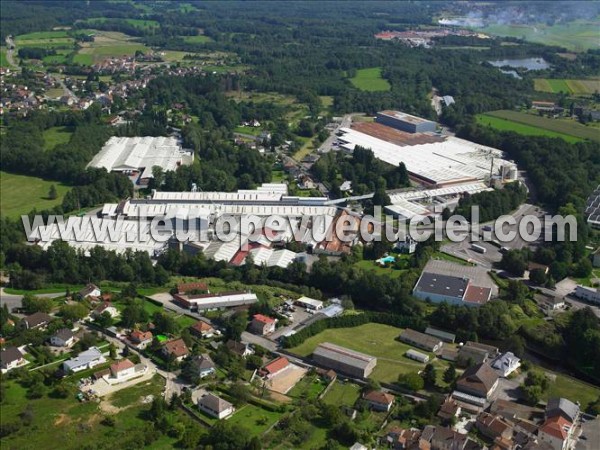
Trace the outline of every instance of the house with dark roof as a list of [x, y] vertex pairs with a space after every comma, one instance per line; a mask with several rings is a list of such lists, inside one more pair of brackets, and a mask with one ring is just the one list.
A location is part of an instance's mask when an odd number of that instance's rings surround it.
[[409, 328], [408, 328], [403, 331], [399, 337], [401, 341], [414, 346], [430, 352], [436, 352], [442, 348], [443, 343], [440, 338], [425, 334]]
[[459, 378], [456, 383], [456, 391], [472, 396], [488, 399], [498, 385], [499, 377], [497, 373], [487, 364], [483, 363], [467, 368]]
[[442, 420], [450, 420], [453, 418], [458, 416], [461, 412], [461, 408], [459, 404], [449, 395], [445, 400], [437, 414]]
[[423, 300], [429, 300], [434, 303], [446, 302], [450, 304], [461, 304], [464, 295], [468, 285], [469, 280], [467, 278], [423, 272], [413, 290], [414, 296]]
[[367, 378], [374, 369], [377, 363], [377, 358], [372, 356], [327, 342], [323, 342], [317, 346], [313, 352], [312, 357], [316, 364], [329, 369], [355, 377]]
[[246, 343], [239, 342], [230, 340], [225, 344], [228, 350], [237, 355], [243, 358], [245, 358], [250, 355], [254, 354], [254, 350]]
[[223, 419], [229, 416], [234, 413], [234, 408], [232, 404], [211, 393], [207, 393], [198, 400], [198, 405], [199, 409], [213, 417], [219, 419]]
[[425, 450], [430, 448], [428, 441], [426, 447], [419, 445], [422, 433], [421, 430], [415, 428], [405, 429], [397, 427], [393, 427], [388, 432], [381, 443], [393, 450], [421, 449]]
[[436, 337], [440, 339], [444, 342], [450, 343], [454, 343], [456, 338], [455, 334], [440, 330], [433, 327], [427, 327], [425, 331], [425, 335], [426, 334]]
[[91, 283], [86, 285], [83, 289], [78, 292], [78, 295], [80, 299], [84, 299], [88, 297], [99, 297], [101, 294], [101, 289], [97, 286]]
[[546, 418], [550, 418], [558, 416], [562, 416], [563, 417], [571, 422], [575, 423], [580, 413], [580, 409], [578, 405], [569, 400], [565, 398], [553, 397], [548, 400], [547, 406], [545, 412]]
[[97, 319], [105, 313], [108, 313], [112, 318], [116, 317], [119, 313], [116, 307], [110, 302], [103, 302], [93, 310], [91, 314], [93, 318]]
[[58, 330], [55, 334], [50, 337], [50, 343], [52, 346], [63, 347], [69, 347], [74, 344], [75, 338], [73, 333], [70, 329], [65, 328]]
[[382, 391], [370, 391], [363, 396], [363, 400], [367, 403], [368, 407], [376, 411], [388, 412], [391, 408], [394, 402], [395, 398], [393, 395]]
[[207, 353], [202, 355], [198, 355], [191, 357], [190, 364], [193, 372], [197, 377], [202, 378], [212, 375], [216, 372], [216, 368], [215, 364]]
[[483, 435], [493, 440], [497, 438], [511, 439], [513, 434], [513, 426], [500, 417], [491, 414], [486, 412], [481, 412], [476, 419], [475, 426]]
[[44, 329], [54, 318], [46, 313], [40, 312], [36, 312], [26, 317], [21, 320], [21, 326], [26, 329], [38, 329], [36, 328]]
[[262, 335], [273, 333], [275, 331], [276, 323], [276, 319], [266, 316], [262, 314], [257, 314], [253, 316], [253, 319], [250, 325], [250, 331], [255, 334]]
[[471, 341], [467, 341], [464, 345], [460, 347], [458, 351], [457, 362], [462, 365], [465, 366], [469, 365], [469, 362], [473, 364], [478, 364], [486, 362], [491, 359], [495, 358], [499, 352], [498, 348], [493, 346]]
[[182, 338], [169, 341], [164, 344], [161, 350], [162, 354], [166, 357], [171, 357], [180, 362], [189, 354], [189, 350]]
[[11, 370], [20, 366], [26, 363], [23, 355], [17, 347], [12, 346], [4, 348], [0, 351], [0, 369], [4, 372]]

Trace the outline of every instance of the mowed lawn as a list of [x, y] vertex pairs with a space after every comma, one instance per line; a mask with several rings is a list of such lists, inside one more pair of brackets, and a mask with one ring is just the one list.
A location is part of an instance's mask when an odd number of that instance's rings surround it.
[[580, 95], [591, 94], [597, 91], [600, 91], [600, 79], [552, 79], [538, 78], [534, 80], [534, 87], [536, 91], [554, 93], [558, 93], [563, 92], [569, 94]]
[[[426, 365], [407, 358], [403, 355], [412, 347], [396, 340], [403, 330], [392, 326], [374, 323], [369, 323], [356, 327], [329, 329], [309, 338], [303, 343], [296, 347], [288, 349], [293, 353], [303, 356], [309, 356], [320, 343], [328, 342], [370, 355], [378, 358], [377, 364], [370, 377], [378, 381], [391, 382], [396, 382], [400, 373], [416, 372], [423, 369]], [[442, 372], [447, 366], [447, 362], [435, 359], [433, 363]], [[418, 350], [423, 353], [428, 353], [421, 350]], [[431, 358], [434, 354], [429, 354]]]
[[589, 403], [592, 403], [600, 397], [600, 388], [562, 374], [553, 373], [541, 368], [538, 369], [541, 371], [547, 372], [556, 376], [555, 381], [550, 381], [548, 390], [547, 390], [542, 397], [543, 400], [553, 397], [564, 397], [576, 402], [580, 402], [583, 410], [585, 409]]
[[347, 382], [343, 382], [340, 380], [336, 380], [327, 393], [324, 395], [323, 400], [326, 404], [334, 405], [339, 407], [344, 406], [353, 406], [360, 396], [360, 387], [353, 383]]
[[44, 142], [44, 147], [46, 150], [50, 150], [54, 149], [57, 145], [62, 144], [68, 143], [72, 135], [72, 131], [67, 127], [61, 126], [63, 127], [52, 127], [48, 129], [43, 132]]
[[356, 75], [350, 79], [351, 83], [358, 89], [366, 91], [387, 91], [391, 89], [391, 87], [388, 81], [381, 76], [381, 67], [373, 67], [375, 68], [360, 69], [356, 71]]
[[[506, 127], [513, 126], [512, 130], [518, 132], [525, 134], [532, 132], [531, 128], [537, 128], [543, 132], [539, 135], [545, 135], [551, 137], [563, 137], [561, 136], [556, 136], [556, 133], [571, 136], [576, 138], [600, 141], [600, 134], [597, 129], [580, 124], [574, 120], [564, 119], [553, 119], [523, 112], [506, 110], [499, 110], [480, 115], [485, 117], [489, 122], [489, 117], [504, 119], [505, 122], [500, 122], [496, 121], [491, 123], [492, 127], [502, 126]], [[525, 127], [519, 128], [517, 125], [526, 125], [530, 128]], [[505, 124], [506, 121], [512, 122], [516, 125]]]
[[478, 123], [494, 128], [501, 131], [513, 131], [523, 135], [536, 136], [557, 137], [571, 143], [580, 142], [581, 139], [569, 135], [522, 124], [506, 119], [490, 116], [485, 114], [481, 114], [476, 116]]
[[241, 426], [248, 430], [251, 436], [256, 436], [261, 435], [276, 422], [280, 419], [281, 415], [280, 413], [267, 410], [251, 404], [246, 404], [239, 409], [232, 417], [228, 419], [228, 423], [236, 424]]
[[[1, 194], [0, 203], [0, 213], [11, 218], [18, 218], [20, 215], [29, 213], [34, 207], [39, 211], [51, 208], [61, 204], [63, 197], [70, 188], [58, 182], [44, 180], [40, 178], [21, 175], [11, 174], [6, 172], [0, 171], [0, 190]], [[58, 197], [53, 200], [48, 199], [49, 190], [51, 185], [55, 186], [57, 191]]]

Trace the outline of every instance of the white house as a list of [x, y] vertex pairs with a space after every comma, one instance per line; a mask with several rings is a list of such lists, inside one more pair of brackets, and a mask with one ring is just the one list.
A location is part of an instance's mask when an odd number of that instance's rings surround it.
[[512, 352], [506, 352], [496, 358], [492, 364], [492, 368], [496, 370], [501, 377], [506, 377], [520, 367], [520, 358], [516, 357]]
[[199, 399], [198, 404], [199, 409], [203, 411], [211, 416], [219, 419], [223, 419], [229, 416], [234, 413], [234, 408], [232, 404], [211, 393], [207, 393]]
[[116, 317], [119, 313], [116, 307], [115, 308], [111, 302], [105, 302], [100, 305], [92, 312], [92, 316], [95, 318], [99, 317], [106, 312], [108, 312], [112, 318]]
[[72, 331], [66, 328], [58, 330], [55, 334], [50, 337], [50, 342], [52, 346], [63, 347], [70, 347], [75, 341], [75, 337]]
[[135, 368], [135, 364], [128, 359], [124, 359], [111, 365], [110, 370], [112, 377], [118, 379], [126, 379], [136, 374]]
[[84, 299], [88, 297], [98, 297], [101, 295], [101, 291], [99, 287], [95, 285], [90, 283], [91, 284], [85, 285], [87, 286], [78, 292], [80, 299]]
[[23, 355], [20, 350], [16, 347], [8, 347], [0, 350], [0, 367], [3, 372], [11, 370], [24, 364], [26, 360], [24, 359]]
[[90, 347], [88, 350], [81, 352], [78, 356], [63, 362], [63, 370], [66, 372], [77, 372], [89, 369], [94, 367], [107, 361], [102, 354], [102, 352], [96, 347]]

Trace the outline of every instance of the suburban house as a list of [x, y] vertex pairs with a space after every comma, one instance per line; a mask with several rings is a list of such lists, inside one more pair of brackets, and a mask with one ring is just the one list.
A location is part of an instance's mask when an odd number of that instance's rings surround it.
[[51, 345], [59, 347], [69, 347], [74, 344], [75, 338], [73, 333], [70, 329], [65, 328], [58, 330], [55, 334], [50, 337], [50, 341]]
[[26, 329], [38, 329], [36, 328], [44, 329], [53, 319], [53, 317], [45, 313], [41, 312], [36, 312], [22, 319], [21, 326]]
[[288, 359], [284, 357], [278, 357], [264, 366], [260, 369], [259, 373], [263, 378], [270, 379], [289, 367], [290, 364]]
[[227, 348], [233, 353], [243, 358], [245, 358], [250, 355], [254, 354], [253, 350], [248, 344], [230, 340], [226, 344]]
[[2, 349], [0, 352], [0, 367], [2, 371], [8, 371], [22, 365], [26, 362], [21, 351], [16, 347], [12, 346]]
[[[422, 437], [426, 439], [430, 437], [429, 441], [432, 449], [441, 450], [462, 450], [466, 448], [481, 448], [480, 446], [470, 447], [470, 441], [474, 443], [468, 435], [459, 433], [450, 428], [438, 426], [436, 427], [429, 425], [423, 430]], [[434, 428], [431, 433], [428, 429], [429, 427]]]
[[97, 347], [90, 347], [89, 349], [80, 353], [75, 357], [63, 362], [63, 370], [68, 373], [73, 372], [77, 372], [89, 369], [107, 361]]
[[551, 445], [554, 450], [566, 450], [571, 448], [574, 428], [573, 423], [561, 416], [553, 416], [555, 417], [548, 418], [540, 427], [538, 431], [538, 437], [540, 441]]
[[250, 331], [254, 333], [254, 334], [263, 335], [269, 334], [275, 331], [276, 319], [260, 314], [253, 315], [253, 319], [250, 325]]
[[207, 376], [213, 375], [216, 371], [216, 367], [214, 363], [207, 353], [202, 355], [197, 355], [192, 357], [190, 363], [193, 371], [199, 378], [203, 378]]
[[501, 377], [506, 377], [519, 368], [521, 364], [520, 362], [520, 358], [516, 357], [512, 352], [506, 352], [495, 359], [491, 365], [493, 369], [495, 369]]
[[190, 327], [190, 331], [197, 336], [203, 338], [209, 338], [213, 336], [215, 331], [213, 327], [205, 321], [200, 320]]
[[444, 420], [450, 420], [454, 417], [457, 417], [461, 412], [461, 408], [456, 401], [449, 396], [444, 402], [441, 406], [439, 412], [438, 410], [437, 416]]
[[442, 348], [443, 342], [438, 338], [408, 328], [403, 331], [399, 337], [401, 341], [414, 346], [430, 352], [436, 352]]
[[482, 398], [487, 400], [494, 391], [498, 385], [499, 375], [487, 364], [483, 363], [467, 368], [459, 378], [456, 383], [456, 390], [453, 396], [465, 401], [464, 396], [456, 395], [456, 391], [471, 396]]
[[392, 394], [380, 391], [370, 391], [362, 397], [370, 408], [376, 411], [388, 412], [391, 408], [394, 402], [395, 398]]
[[172, 340], [165, 343], [161, 350], [162, 354], [166, 357], [173, 357], [177, 362], [181, 362], [189, 353], [189, 350], [186, 345], [182, 338]]
[[422, 433], [421, 430], [414, 428], [408, 429], [404, 429], [397, 427], [392, 427], [382, 441], [388, 448], [395, 450], [418, 449], [430, 448], [428, 447], [423, 447], [419, 445]]
[[232, 404], [211, 393], [207, 393], [199, 399], [198, 404], [199, 409], [203, 411], [211, 416], [219, 419], [223, 419], [229, 416], [234, 413], [234, 408]]
[[101, 289], [97, 286], [93, 284], [89, 283], [91, 284], [88, 284], [81, 290], [78, 293], [79, 298], [83, 300], [84, 299], [90, 297], [99, 297], [101, 294]]
[[483, 435], [493, 440], [498, 438], [507, 439], [511, 439], [513, 434], [513, 428], [511, 424], [499, 417], [486, 412], [481, 412], [476, 419], [475, 426]]
[[93, 310], [91, 314], [93, 318], [98, 318], [104, 314], [106, 311], [111, 317], [115, 317], [119, 314], [117, 308], [113, 306], [114, 305], [110, 302], [104, 302], [101, 304]]
[[138, 349], [144, 349], [153, 342], [153, 336], [152, 332], [148, 331], [144, 332], [139, 330], [135, 330], [130, 333], [129, 338], [130, 342]]
[[110, 372], [112, 377], [118, 379], [125, 379], [130, 377], [136, 373], [135, 364], [128, 359], [124, 359], [115, 363], [110, 366]]
[[579, 415], [580, 409], [578, 405], [569, 400], [565, 398], [553, 397], [548, 400], [547, 406], [545, 412], [546, 418], [551, 418], [561, 416], [571, 422], [576, 422]]
[[498, 349], [499, 348], [471, 341], [467, 341], [467, 343], [459, 348], [458, 352], [457, 361], [460, 365], [466, 366], [472, 364], [480, 364], [494, 358], [498, 355]]

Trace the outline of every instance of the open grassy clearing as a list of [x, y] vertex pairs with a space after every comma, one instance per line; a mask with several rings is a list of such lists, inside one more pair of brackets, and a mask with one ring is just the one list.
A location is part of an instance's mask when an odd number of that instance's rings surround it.
[[559, 93], [563, 92], [572, 95], [581, 95], [592, 94], [597, 91], [600, 91], [600, 79], [550, 79], [538, 78], [534, 80], [534, 87], [536, 91], [552, 93]]
[[6, 55], [7, 53], [7, 49], [5, 47], [1, 47], [3, 48], [0, 48], [0, 67], [4, 67], [3, 68], [10, 66], [9, 65]]
[[186, 43], [193, 44], [203, 44], [208, 42], [212, 42], [212, 40], [210, 37], [202, 35], [198, 35], [194, 36], [184, 36], [182, 40]]
[[[0, 171], [0, 190], [1, 194], [0, 205], [0, 213], [8, 217], [17, 218], [21, 215], [29, 213], [34, 207], [39, 211], [51, 208], [61, 204], [63, 197], [70, 188], [67, 186], [55, 181], [48, 181], [40, 178], [21, 175], [11, 174], [6, 172]], [[52, 200], [47, 198], [51, 184], [55, 186], [58, 194], [57, 198]]]
[[40, 41], [48, 39], [67, 38], [71, 39], [68, 34], [66, 30], [60, 30], [56, 31], [48, 31], [34, 32], [20, 35], [16, 36], [15, 40], [16, 42], [36, 40], [34, 41]]
[[513, 131], [524, 135], [533, 136], [557, 137], [569, 142], [573, 143], [581, 141], [581, 139], [565, 134], [554, 132], [523, 124], [522, 124], [506, 119], [490, 116], [486, 114], [481, 114], [476, 116], [478, 123], [503, 131]]
[[232, 417], [228, 419], [228, 422], [242, 426], [249, 432], [252, 437], [260, 435], [263, 433], [276, 422], [278, 421], [281, 415], [280, 413], [267, 410], [251, 404], [248, 404], [241, 407]]
[[[498, 126], [511, 127], [514, 131], [526, 133], [534, 132], [530, 128], [538, 128], [542, 134], [551, 137], [563, 137], [555, 135], [557, 133], [581, 139], [588, 139], [600, 141], [600, 134], [596, 129], [580, 124], [574, 120], [570, 119], [552, 119], [533, 114], [516, 111], [504, 110], [500, 110], [487, 113], [483, 115], [489, 121], [488, 117], [499, 118], [509, 122], [513, 122], [513, 124], [500, 122], [496, 121], [491, 124], [495, 127]], [[527, 125], [530, 129], [525, 127], [519, 128], [518, 125]]]
[[50, 150], [54, 149], [57, 145], [62, 144], [68, 143], [73, 133], [68, 127], [63, 126], [59, 127], [52, 127], [48, 129], [43, 132], [44, 142], [44, 147], [46, 150]]
[[381, 76], [381, 67], [373, 67], [375, 68], [360, 69], [356, 71], [356, 75], [350, 79], [351, 83], [358, 89], [366, 91], [387, 91], [391, 89], [390, 83]]
[[101, 18], [90, 18], [82, 22], [88, 24], [92, 27], [96, 24], [102, 24], [108, 21], [113, 22], [117, 22], [126, 23], [136, 28], [147, 30], [153, 28], [157, 28], [161, 25], [156, 21], [152, 20], [136, 19], [122, 19], [99, 17]]
[[[374, 380], [395, 383], [400, 373], [416, 372], [423, 369], [425, 365], [409, 359], [404, 356], [405, 352], [413, 347], [400, 342], [396, 339], [403, 330], [392, 326], [374, 323], [369, 323], [357, 327], [329, 329], [309, 338], [303, 343], [296, 347], [290, 349], [291, 352], [303, 356], [309, 356], [320, 343], [329, 342], [377, 357], [378, 359], [377, 365], [371, 375]], [[448, 366], [447, 362], [435, 359], [433, 363], [438, 369], [439, 375]], [[431, 358], [434, 354], [429, 354]], [[426, 353], [422, 350], [418, 351]]]
[[99, 62], [107, 58], [114, 57], [133, 56], [136, 51], [148, 52], [150, 49], [141, 43], [134, 41], [132, 37], [120, 32], [113, 32], [95, 31], [96, 34], [94, 42], [88, 43], [84, 43], [83, 46], [74, 57], [74, 62], [83, 65], [88, 65]]
[[383, 267], [374, 261], [368, 260], [362, 260], [355, 263], [354, 265], [364, 270], [372, 272], [376, 275], [384, 275], [388, 276], [392, 278], [397, 278], [401, 276], [405, 271], [405, 270], [396, 269], [392, 267]]
[[537, 368], [541, 371], [543, 371], [555, 378], [555, 381], [550, 381], [548, 390], [543, 394], [542, 399], [546, 401], [551, 397], [564, 397], [576, 402], [580, 402], [583, 410], [585, 409], [589, 403], [593, 402], [599, 398], [600, 394], [600, 388], [576, 379], [563, 374], [555, 373], [542, 368]]
[[336, 380], [334, 384], [324, 396], [323, 401], [327, 404], [338, 406], [353, 406], [360, 396], [360, 387], [353, 383]]

